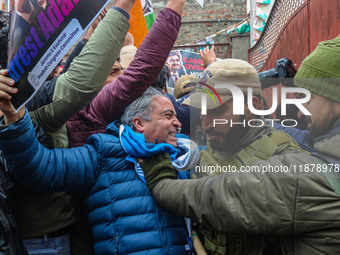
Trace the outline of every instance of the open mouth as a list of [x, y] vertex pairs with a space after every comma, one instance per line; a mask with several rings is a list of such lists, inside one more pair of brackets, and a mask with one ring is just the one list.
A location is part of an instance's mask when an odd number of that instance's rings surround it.
[[170, 132], [169, 135], [173, 137], [176, 137], [176, 133]]

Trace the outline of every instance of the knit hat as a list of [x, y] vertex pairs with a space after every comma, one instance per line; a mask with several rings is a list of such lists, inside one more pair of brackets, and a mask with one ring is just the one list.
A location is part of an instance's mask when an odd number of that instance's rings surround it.
[[[261, 94], [261, 86], [258, 75], [254, 67], [245, 61], [237, 59], [225, 59], [223, 60], [219, 60], [213, 63], [206, 68], [202, 75], [197, 88], [190, 97], [183, 101], [182, 105], [189, 105], [196, 108], [200, 108], [202, 95], [208, 92], [211, 93], [207, 97], [207, 109], [212, 109], [220, 106], [219, 99], [220, 97], [222, 105], [223, 104], [233, 98], [231, 91], [226, 88], [216, 88], [216, 84], [225, 84], [237, 86], [246, 96], [249, 87], [253, 89], [253, 95]], [[215, 91], [211, 90], [209, 86], [213, 87]]]
[[196, 76], [192, 75], [183, 75], [177, 80], [174, 86], [174, 95], [176, 99], [180, 98], [185, 93], [193, 91], [196, 87], [196, 86], [198, 79]]
[[338, 102], [340, 102], [340, 35], [334, 39], [328, 41], [320, 42], [316, 48], [302, 63], [294, 79], [294, 84], [299, 87], [307, 89], [311, 92]]
[[138, 49], [134, 46], [132, 45], [129, 45], [122, 47], [120, 54], [120, 62], [123, 69], [123, 70], [127, 69], [130, 64], [134, 58], [136, 54], [137, 50]]

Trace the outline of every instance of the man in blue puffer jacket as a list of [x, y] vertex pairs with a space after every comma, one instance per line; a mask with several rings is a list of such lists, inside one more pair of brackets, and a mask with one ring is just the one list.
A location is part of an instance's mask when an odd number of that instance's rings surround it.
[[191, 145], [175, 150], [180, 145], [176, 136], [177, 129], [181, 127], [171, 101], [151, 88], [127, 108], [122, 118], [122, 126], [115, 122], [107, 126], [106, 134], [97, 134], [90, 137], [86, 145], [77, 148], [47, 150], [36, 139], [29, 115], [22, 109], [15, 113], [10, 103], [6, 104], [3, 99], [0, 107], [5, 116], [5, 124], [10, 125], [1, 127], [0, 138], [0, 145], [10, 169], [18, 180], [29, 186], [40, 190], [57, 191], [63, 190], [82, 191], [88, 191], [86, 205], [88, 212], [88, 216], [95, 242], [95, 254], [144, 254], [151, 255], [168, 254], [179, 255], [188, 253], [185, 247], [188, 234], [185, 223], [183, 218], [163, 209], [155, 203], [142, 177], [137, 173], [139, 168], [137, 157], [147, 157], [161, 151], [169, 152], [174, 166], [180, 170], [192, 167], [196, 163], [193, 157], [198, 159], [198, 150], [187, 150]]

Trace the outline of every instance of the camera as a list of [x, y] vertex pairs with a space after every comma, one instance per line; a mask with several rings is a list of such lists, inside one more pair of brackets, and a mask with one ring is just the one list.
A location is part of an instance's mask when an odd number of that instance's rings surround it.
[[296, 71], [292, 62], [292, 61], [287, 58], [282, 58], [277, 61], [275, 65], [275, 68], [265, 71], [258, 73], [258, 75], [260, 79], [261, 84], [261, 88], [262, 90], [269, 87], [277, 85], [281, 83], [285, 86], [290, 87], [294, 85], [293, 82], [293, 77], [295, 76], [296, 72]]

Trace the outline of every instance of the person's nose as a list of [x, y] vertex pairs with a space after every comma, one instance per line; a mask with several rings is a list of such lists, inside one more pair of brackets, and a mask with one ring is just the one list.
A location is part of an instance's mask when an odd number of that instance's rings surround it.
[[213, 128], [213, 119], [211, 115], [206, 115], [202, 116], [204, 115], [201, 116], [202, 120], [202, 127], [204, 131], [206, 131], [212, 128]]
[[182, 124], [180, 122], [177, 118], [178, 117], [174, 117], [173, 125], [177, 128], [175, 129], [177, 129], [181, 128]]
[[297, 116], [299, 119], [303, 119], [305, 116], [305, 114], [300, 110], [299, 109]]

